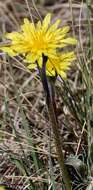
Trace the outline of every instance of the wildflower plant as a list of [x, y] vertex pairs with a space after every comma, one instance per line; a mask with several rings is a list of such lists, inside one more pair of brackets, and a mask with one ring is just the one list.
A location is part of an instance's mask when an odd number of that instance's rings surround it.
[[59, 53], [59, 50], [69, 45], [73, 45], [77, 42], [75, 38], [66, 37], [70, 29], [68, 25], [62, 28], [59, 28], [60, 20], [57, 20], [54, 24], [50, 25], [51, 15], [52, 14], [47, 14], [43, 21], [39, 21], [36, 25], [32, 22], [32, 24], [26, 17], [25, 19], [20, 31], [16, 32], [8, 33], [5, 35], [6, 39], [10, 40], [10, 44], [0, 48], [11, 56], [23, 55], [24, 61], [29, 63], [28, 68], [31, 69], [36, 69], [37, 67], [36, 61], [38, 62], [38, 66], [42, 69], [42, 54], [43, 54], [48, 57], [48, 59], [46, 65], [46, 74], [50, 76], [55, 76], [57, 72], [57, 75], [61, 75], [63, 78], [66, 77], [66, 72], [69, 68], [71, 64], [72, 61], [75, 60], [75, 55], [73, 51], [72, 51], [68, 53]]
[[67, 52], [63, 52], [63, 48], [70, 45], [76, 45], [77, 41], [76, 39], [70, 37], [66, 37], [70, 29], [68, 26], [62, 27], [64, 28], [59, 27], [60, 21], [61, 20], [57, 20], [54, 24], [51, 24], [51, 15], [50, 13], [45, 16], [45, 17], [43, 21], [38, 21], [36, 25], [32, 22], [31, 22], [26, 18], [25, 17], [24, 22], [19, 32], [14, 32], [8, 33], [5, 35], [6, 39], [10, 40], [8, 44], [1, 47], [0, 48], [1, 50], [5, 52], [12, 57], [19, 55], [23, 58], [24, 62], [28, 63], [28, 69], [35, 70], [39, 70], [39, 72], [43, 86], [46, 96], [46, 101], [53, 131], [54, 135], [56, 150], [57, 151], [60, 168], [61, 169], [64, 183], [67, 190], [71, 190], [72, 189], [72, 185], [68, 174], [67, 169], [64, 163], [64, 159], [62, 149], [62, 144], [60, 140], [60, 135], [58, 125], [58, 121], [56, 113], [55, 91], [54, 86], [54, 82], [56, 78], [58, 75], [64, 79], [66, 78], [66, 71], [68, 71], [71, 65], [71, 62], [76, 59], [75, 54], [73, 51]]

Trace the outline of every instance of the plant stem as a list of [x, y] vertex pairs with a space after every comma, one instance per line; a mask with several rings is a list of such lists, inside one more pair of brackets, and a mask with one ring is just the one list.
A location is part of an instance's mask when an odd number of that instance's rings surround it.
[[60, 139], [60, 135], [58, 122], [56, 112], [55, 94], [54, 87], [54, 82], [52, 77], [52, 80], [48, 81], [47, 77], [46, 76], [46, 70], [45, 66], [47, 59], [44, 55], [43, 57], [43, 64], [41, 72], [41, 78], [45, 93], [46, 93], [46, 101], [49, 115], [51, 122], [53, 132], [54, 136], [56, 150], [58, 157], [58, 159], [59, 163], [63, 178], [63, 181], [65, 185], [66, 190], [71, 190], [72, 188], [71, 181], [66, 167], [64, 162], [64, 158], [62, 150], [62, 144]]
[[[71, 190], [72, 189], [71, 187], [71, 183], [66, 167], [64, 162], [64, 158], [62, 150], [62, 143], [60, 139], [59, 125], [58, 124], [56, 113], [55, 114], [56, 109], [56, 105], [54, 101], [54, 96], [53, 99], [50, 100], [49, 104], [47, 104], [48, 110], [49, 115], [52, 126], [52, 128], [54, 136], [55, 143], [57, 155], [58, 155], [58, 159], [61, 171], [62, 171], [63, 180], [66, 188], [67, 190]], [[51, 85], [51, 83], [49, 84]], [[49, 87], [51, 88], [51, 86]]]

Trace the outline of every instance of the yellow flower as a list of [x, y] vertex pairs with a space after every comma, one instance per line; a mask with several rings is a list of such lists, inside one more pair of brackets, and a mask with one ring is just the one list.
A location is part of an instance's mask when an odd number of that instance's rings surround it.
[[[8, 33], [6, 36], [7, 39], [11, 40], [11, 44], [0, 48], [2, 50], [7, 53], [11, 56], [21, 55], [25, 58], [23, 59], [31, 63], [35, 63], [35, 61], [40, 62], [41, 59], [42, 61], [42, 54], [43, 54], [48, 57], [47, 68], [47, 73], [50, 73], [48, 72], [52, 73], [52, 66], [55, 73], [55, 70], [59, 75], [59, 70], [58, 68], [60, 64], [61, 66], [61, 58], [63, 64], [63, 59], [61, 55], [57, 54], [58, 50], [63, 48], [64, 47], [69, 45], [73, 45], [77, 43], [77, 40], [73, 38], [66, 37], [67, 34], [69, 30], [69, 28], [70, 27], [66, 26], [62, 28], [58, 27], [60, 22], [60, 20], [58, 20], [53, 24], [52, 25], [50, 24], [51, 18], [51, 14], [47, 14], [43, 21], [38, 21], [38, 23], [36, 25], [25, 18], [24, 21], [23, 25], [21, 26], [21, 30], [20, 32], [16, 32]], [[71, 55], [70, 57], [70, 63], [71, 61]], [[64, 68], [65, 66], [65, 61], [64, 63]], [[55, 64], [55, 68], [54, 70], [54, 66]], [[31, 66], [30, 64], [30, 66], [29, 69]], [[58, 64], [57, 62], [58, 60]]]
[[[65, 53], [61, 54], [63, 55], [59, 54], [54, 58], [49, 58], [46, 64], [46, 74], [49, 76], [55, 76], [57, 74], [61, 76], [61, 77], [65, 79], [66, 77], [66, 71], [68, 71], [71, 65], [71, 62], [76, 59], [74, 52], [68, 52], [70, 53]], [[30, 64], [29, 64], [28, 68], [31, 69], [37, 69], [37, 67], [36, 63], [32, 63]], [[41, 58], [38, 62], [39, 67], [42, 68], [42, 60]]]

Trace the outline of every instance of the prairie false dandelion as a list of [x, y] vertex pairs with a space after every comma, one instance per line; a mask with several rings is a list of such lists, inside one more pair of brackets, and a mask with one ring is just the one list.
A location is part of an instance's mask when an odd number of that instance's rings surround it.
[[71, 64], [71, 62], [75, 59], [75, 55], [73, 51], [68, 53], [59, 53], [59, 50], [69, 45], [73, 45], [77, 43], [77, 40], [73, 38], [68, 37], [66, 38], [68, 31], [69, 33], [69, 28], [68, 26], [62, 27], [64, 28], [58, 27], [60, 22], [59, 18], [54, 24], [50, 25], [51, 18], [51, 14], [49, 13], [48, 13], [42, 22], [42, 24], [39, 20], [36, 25], [28, 20], [26, 17], [24, 20], [24, 22], [19, 32], [15, 32], [7, 33], [5, 37], [9, 40], [11, 40], [10, 45], [2, 46], [1, 45], [0, 49], [7, 53], [11, 56], [21, 55], [24, 57], [24, 61], [28, 62], [29, 63], [28, 68], [31, 69], [35, 69], [37, 68], [36, 61], [37, 61], [39, 66], [42, 67], [42, 54], [43, 54], [48, 57], [48, 60], [46, 64], [46, 71], [47, 75], [51, 76], [55, 76], [55, 72], [57, 75], [61, 75], [63, 78], [66, 77], [66, 72], [69, 68]]
[[[77, 40], [73, 38], [69, 37], [67, 37], [67, 33], [69, 32], [69, 28], [68, 26], [62, 27], [64, 28], [59, 27], [60, 20], [57, 20], [54, 24], [50, 25], [51, 18], [51, 14], [47, 14], [43, 21], [38, 21], [36, 25], [32, 22], [31, 22], [26, 18], [25, 17], [24, 22], [19, 32], [13, 32], [6, 34], [6, 39], [10, 40], [10, 44], [5, 45], [0, 47], [1, 50], [7, 53], [12, 57], [19, 55], [23, 57], [24, 61], [28, 62], [28, 68], [31, 69], [39, 69], [41, 72], [41, 78], [44, 89], [46, 93], [46, 101], [51, 122], [54, 135], [56, 149], [58, 156], [59, 163], [62, 171], [63, 180], [65, 184], [67, 190], [71, 190], [72, 186], [67, 170], [65, 166], [63, 153], [62, 150], [62, 145], [60, 139], [60, 133], [58, 127], [59, 127], [57, 118], [55, 98], [53, 88], [51, 81], [48, 80], [47, 76], [51, 76], [54, 77], [58, 75], [59, 75], [63, 78], [66, 78], [66, 72], [69, 68], [71, 64], [72, 61], [75, 60], [75, 55], [73, 51], [68, 52], [65, 53], [62, 51], [64, 47], [71, 45], [75, 45], [77, 42]], [[50, 89], [49, 87], [50, 84]]]

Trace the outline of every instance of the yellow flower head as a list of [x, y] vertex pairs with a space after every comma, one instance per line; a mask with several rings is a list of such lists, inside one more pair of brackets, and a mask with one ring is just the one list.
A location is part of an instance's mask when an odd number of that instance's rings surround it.
[[[46, 74], [49, 76], [56, 76], [56, 74], [60, 75], [61, 77], [65, 79], [66, 77], [66, 71], [69, 70], [71, 64], [71, 60], [72, 61], [76, 59], [74, 52], [69, 52], [71, 53], [62, 53], [62, 55], [60, 54], [56, 54], [58, 55], [54, 58], [49, 58], [46, 64]], [[37, 68], [37, 64], [36, 63], [33, 63], [29, 64], [28, 68], [31, 69], [35, 69]], [[43, 59], [39, 60], [38, 64], [41, 69], [42, 67], [42, 60]]]
[[[6, 38], [11, 40], [11, 45], [7, 47], [7, 46], [2, 47], [0, 48], [11, 56], [15, 56], [20, 54], [24, 56], [25, 61], [32, 63], [32, 65], [32, 67], [30, 63], [29, 69], [37, 67], [34, 65], [33, 64], [37, 60], [40, 66], [40, 64], [42, 61], [42, 54], [43, 54], [48, 57], [47, 66], [46, 64], [47, 71], [47, 75], [56, 75], [53, 73], [57, 72], [57, 74], [61, 74], [62, 76], [62, 72], [65, 72], [69, 67], [69, 62], [70, 61], [71, 62], [75, 57], [74, 53], [72, 52], [70, 53], [72, 53], [74, 58], [71, 59], [71, 54], [65, 54], [61, 55], [62, 54], [57, 53], [59, 49], [61, 49], [66, 46], [69, 45], [73, 45], [77, 43], [76, 39], [72, 38], [66, 38], [66, 36], [69, 30], [69, 27], [67, 26], [60, 28], [58, 27], [60, 22], [60, 20], [57, 20], [54, 24], [50, 25], [51, 15], [52, 14], [47, 14], [42, 23], [40, 21], [35, 25], [27, 19], [25, 17], [24, 22], [25, 23], [21, 26], [21, 30], [20, 32], [16, 32], [8, 33], [6, 36]], [[68, 60], [69, 60], [68, 62], [67, 59], [68, 56]]]

